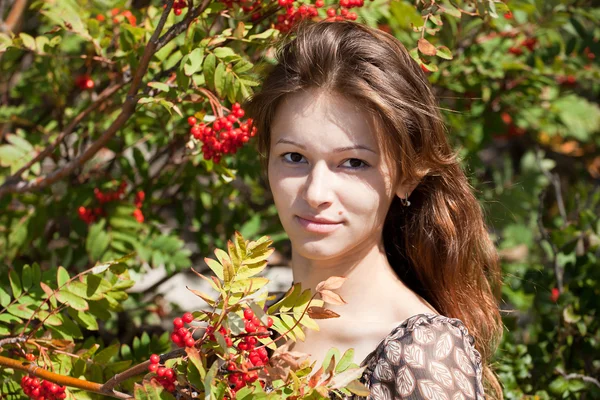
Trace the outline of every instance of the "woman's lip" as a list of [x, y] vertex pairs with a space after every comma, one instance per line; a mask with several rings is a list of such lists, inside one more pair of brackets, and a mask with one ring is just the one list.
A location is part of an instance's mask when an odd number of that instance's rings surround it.
[[333, 231], [339, 228], [344, 223], [340, 222], [335, 222], [324, 220], [316, 220], [303, 218], [299, 216], [296, 216], [296, 219], [301, 226], [306, 230], [311, 232], [322, 233], [328, 233]]

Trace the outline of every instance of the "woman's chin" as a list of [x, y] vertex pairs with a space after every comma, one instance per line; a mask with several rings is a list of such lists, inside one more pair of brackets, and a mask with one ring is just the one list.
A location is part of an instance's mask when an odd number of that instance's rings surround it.
[[340, 256], [343, 251], [346, 247], [334, 242], [324, 239], [319, 240], [305, 241], [300, 242], [296, 241], [292, 241], [292, 246], [295, 253], [304, 258], [315, 260], [328, 260]]

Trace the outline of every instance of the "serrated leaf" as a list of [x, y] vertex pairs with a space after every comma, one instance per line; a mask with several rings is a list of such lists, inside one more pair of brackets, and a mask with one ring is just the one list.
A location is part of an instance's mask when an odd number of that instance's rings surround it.
[[209, 89], [214, 89], [214, 83], [216, 63], [216, 59], [215, 55], [211, 53], [211, 54], [207, 55], [204, 61], [203, 66], [203, 72], [205, 79], [205, 81]]
[[334, 376], [329, 385], [329, 387], [333, 389], [337, 389], [342, 387], [346, 387], [350, 382], [355, 381], [361, 378], [364, 372], [367, 367], [365, 366], [363, 367], [350, 369], [343, 372]]
[[33, 283], [32, 270], [30, 266], [26, 264], [23, 268], [21, 277], [22, 279], [22, 285], [24, 290], [28, 290], [32, 285]]
[[311, 306], [307, 311], [307, 312], [312, 319], [321, 319], [336, 318], [340, 315], [336, 313], [331, 310], [321, 307], [315, 306]]
[[196, 47], [187, 57], [187, 61], [184, 65], [184, 72], [186, 76], [191, 76], [197, 72], [202, 68], [202, 63], [204, 59], [204, 48], [200, 47]]
[[199, 297], [212, 307], [215, 305], [215, 300], [207, 294], [203, 293], [203, 292], [192, 289], [186, 286], [187, 289], [194, 294]]
[[70, 280], [70, 276], [68, 272], [64, 267], [60, 266], [57, 269], [57, 281], [58, 287], [62, 287], [64, 285]]
[[339, 361], [337, 366], [335, 370], [337, 374], [338, 373], [345, 371], [349, 366], [353, 364], [355, 351], [353, 348], [349, 348], [343, 355]]
[[9, 280], [11, 288], [13, 295], [14, 298], [18, 298], [22, 293], [22, 288], [21, 281], [18, 275], [15, 270], [11, 268], [9, 272]]
[[419, 51], [425, 55], [429, 56], [433, 56], [436, 55], [437, 51], [436, 47], [432, 44], [426, 39], [422, 38], [418, 40], [418, 47]]
[[26, 33], [20, 33], [19, 36], [22, 41], [24, 46], [29, 49], [33, 51], [35, 51], [36, 47], [36, 43], [34, 38]]
[[243, 292], [247, 289], [249, 289], [249, 294], [263, 287], [269, 283], [269, 279], [264, 277], [255, 277], [241, 280], [237, 280], [230, 285], [230, 291], [234, 293]]
[[216, 68], [215, 70], [214, 77], [214, 86], [218, 96], [222, 98], [225, 90], [225, 66], [223, 63], [219, 63]]
[[9, 306], [8, 306], [6, 310], [11, 314], [17, 317], [22, 318], [27, 320], [31, 318], [34, 314], [34, 310], [31, 309], [26, 306], [28, 305], [18, 304], [13, 304]]
[[11, 299], [11, 297], [8, 293], [4, 288], [0, 286], [0, 306], [5, 307], [10, 303]]
[[449, 60], [451, 60], [453, 59], [453, 55], [451, 51], [448, 47], [444, 46], [438, 46], [436, 55], [441, 58]]
[[82, 298], [70, 292], [65, 289], [61, 289], [54, 295], [60, 303], [66, 304], [70, 307], [80, 311], [85, 311], [89, 309], [88, 303]]
[[215, 56], [221, 59], [235, 57], [239, 57], [234, 51], [234, 50], [228, 47], [219, 47], [215, 49], [214, 48], [214, 52]]
[[232, 281], [235, 274], [235, 271], [231, 259], [228, 254], [224, 251], [220, 249], [215, 249], [214, 253], [217, 258], [223, 267], [223, 280], [226, 284]]
[[149, 82], [147, 85], [150, 87], [157, 89], [164, 92], [168, 92], [170, 89], [170, 88], [167, 84], [160, 82]]
[[224, 280], [223, 267], [218, 261], [208, 258], [203, 259], [208, 266], [219, 279]]

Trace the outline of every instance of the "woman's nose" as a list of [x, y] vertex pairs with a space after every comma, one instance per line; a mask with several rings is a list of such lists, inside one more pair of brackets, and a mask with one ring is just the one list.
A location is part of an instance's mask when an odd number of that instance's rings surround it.
[[303, 197], [308, 204], [313, 208], [317, 209], [331, 204], [333, 195], [332, 180], [331, 172], [325, 162], [317, 162], [309, 171], [303, 192]]

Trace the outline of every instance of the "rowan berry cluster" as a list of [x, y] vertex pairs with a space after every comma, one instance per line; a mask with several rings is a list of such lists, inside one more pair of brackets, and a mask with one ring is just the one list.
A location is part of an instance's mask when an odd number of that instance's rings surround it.
[[[124, 197], [127, 186], [126, 182], [122, 181], [117, 189], [112, 191], [103, 191], [98, 188], [93, 189], [95, 198], [100, 205], [97, 207], [88, 207], [80, 206], [78, 210], [78, 215], [86, 224], [90, 224], [94, 222], [99, 218], [105, 215], [104, 205], [107, 203], [122, 200]], [[136, 208], [133, 212], [133, 215], [139, 223], [144, 222], [144, 216], [141, 209], [146, 194], [142, 191], [138, 191], [135, 196], [134, 203]]]
[[154, 373], [157, 375], [151, 379], [154, 380], [161, 384], [166, 391], [173, 392], [175, 389], [176, 375], [174, 370], [171, 368], [167, 368], [160, 364], [160, 357], [156, 354], [152, 354], [150, 357], [150, 364], [148, 367], [149, 371]]
[[324, 0], [317, 0], [314, 6], [303, 4], [296, 8], [293, 4], [294, 0], [278, 0], [278, 4], [285, 9], [285, 14], [281, 14], [277, 15], [277, 22], [274, 27], [282, 32], [287, 32], [292, 29], [297, 22], [303, 19], [317, 16], [318, 12], [317, 8], [321, 8], [324, 4]]
[[238, 356], [231, 354], [232, 359], [227, 363], [227, 370], [232, 373], [227, 377], [232, 389], [235, 393], [248, 384], [255, 382], [258, 378], [257, 367], [263, 367], [268, 364], [269, 360], [268, 354], [264, 346], [256, 348], [258, 341], [257, 337], [267, 337], [269, 334], [267, 329], [273, 325], [273, 321], [271, 317], [267, 317], [267, 322], [266, 326], [262, 324], [259, 318], [255, 316], [252, 310], [248, 308], [244, 310], [245, 329], [247, 333], [252, 334], [260, 333], [259, 335], [253, 336], [246, 336], [237, 344]]
[[36, 400], [61, 400], [67, 397], [64, 387], [48, 381], [41, 380], [36, 377], [24, 376], [21, 380], [21, 386], [25, 394], [30, 398]]
[[[256, 128], [252, 126], [252, 119], [248, 119], [245, 123], [240, 121], [245, 112], [238, 103], [233, 104], [231, 112], [226, 116], [221, 117], [212, 122], [212, 126], [203, 122], [198, 123], [197, 119], [192, 116], [187, 119], [190, 126], [190, 134], [196, 139], [202, 141], [202, 150], [205, 160], [211, 159], [216, 163], [220, 162], [222, 155], [227, 154], [235, 154], [239, 148], [249, 141], [250, 137], [256, 136]], [[234, 127], [235, 123], [239, 127]]]
[[[182, 11], [182, 9], [188, 7], [187, 0], [175, 0], [172, 7], [173, 13], [177, 16], [181, 15]], [[162, 8], [166, 8], [166, 4], [164, 4]]]
[[527, 48], [530, 52], [534, 51], [535, 47], [537, 44], [537, 39], [535, 38], [529, 38], [525, 39], [517, 46], [510, 47], [509, 50], [510, 53], [518, 56], [523, 54], [523, 48]]
[[90, 75], [88, 74], [84, 74], [77, 76], [75, 79], [75, 84], [79, 89], [84, 90], [90, 90], [94, 88], [95, 84]]
[[173, 320], [174, 331], [171, 335], [171, 340], [179, 347], [194, 347], [196, 342], [192, 336], [192, 332], [184, 325], [191, 323], [194, 319], [193, 315], [189, 312], [182, 315], [182, 317], [178, 317]]

